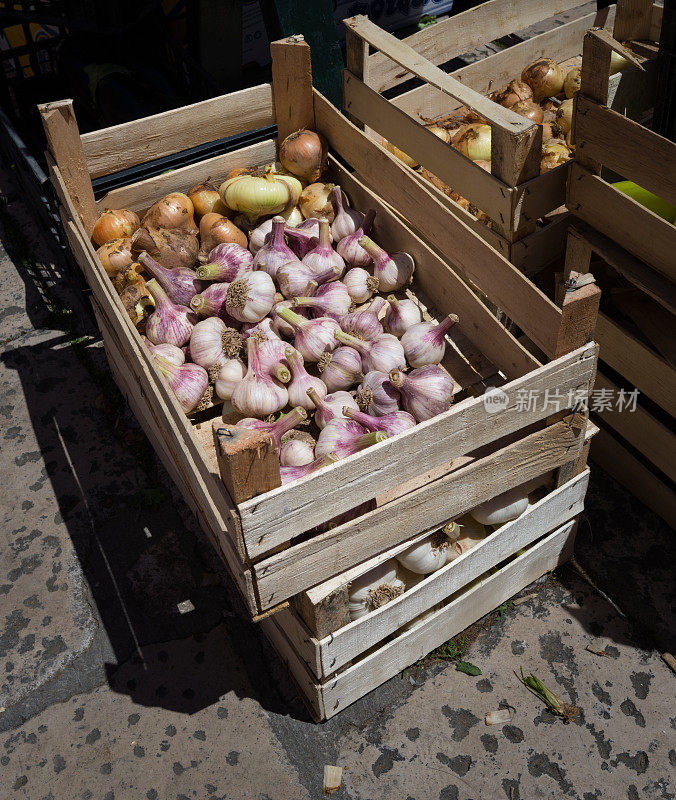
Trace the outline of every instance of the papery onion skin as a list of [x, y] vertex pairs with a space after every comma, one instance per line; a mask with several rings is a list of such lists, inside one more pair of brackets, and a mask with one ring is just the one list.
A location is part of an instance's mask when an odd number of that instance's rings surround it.
[[301, 186], [299, 181], [291, 176], [280, 175], [268, 170], [264, 176], [242, 175], [227, 180], [218, 188], [221, 198], [228, 208], [243, 214], [251, 221], [267, 215], [278, 214], [294, 207], [299, 199], [301, 191]]
[[229, 211], [222, 201], [216, 187], [206, 182], [196, 185], [188, 190], [187, 195], [193, 204], [194, 212], [197, 217], [201, 217], [208, 213], [217, 213], [223, 215]]
[[199, 243], [196, 235], [185, 231], [158, 229], [140, 227], [131, 238], [131, 252], [134, 257], [145, 251], [163, 266], [170, 269], [181, 267], [192, 268], [197, 260], [199, 249]]
[[533, 90], [534, 101], [538, 102], [550, 97], [557, 95], [562, 92], [564, 83], [565, 76], [557, 63], [547, 57], [542, 57], [533, 62], [526, 67], [522, 73], [521, 80], [529, 85]]
[[328, 219], [329, 223], [333, 222], [334, 216], [334, 212], [330, 197], [334, 184], [328, 183], [315, 182], [304, 188], [300, 196], [299, 205], [300, 210], [305, 219], [312, 218], [324, 218]]
[[140, 227], [140, 222], [138, 216], [132, 211], [124, 209], [117, 210], [107, 209], [99, 216], [94, 225], [92, 234], [92, 238], [95, 244], [99, 247], [113, 240], [131, 237], [136, 230]]
[[416, 160], [409, 156], [403, 151], [387, 140], [383, 138], [382, 142], [384, 147], [397, 158], [404, 163], [404, 164], [412, 169], [416, 169], [421, 165]]
[[180, 192], [172, 192], [159, 200], [147, 211], [142, 221], [142, 226], [157, 229], [178, 230], [193, 234], [199, 232], [194, 220], [194, 207], [188, 196]]
[[557, 124], [560, 126], [564, 134], [568, 134], [570, 131], [572, 126], [573, 104], [573, 99], [568, 99], [563, 101], [557, 110], [555, 116]]
[[279, 159], [285, 169], [293, 174], [309, 183], [317, 182], [325, 170], [328, 156], [328, 147], [325, 139], [321, 134], [305, 129], [301, 129], [287, 136], [279, 147]]
[[233, 222], [223, 215], [211, 212], [204, 215], [200, 221], [199, 229], [201, 244], [199, 260], [204, 263], [208, 260], [208, 254], [216, 247], [221, 244], [235, 243], [246, 249], [248, 242], [246, 234], [236, 226]]
[[453, 140], [454, 147], [461, 153], [469, 158], [473, 161], [484, 160], [490, 160], [491, 156], [491, 129], [489, 125], [480, 125], [470, 128], [458, 138]]
[[575, 67], [568, 72], [565, 77], [563, 89], [565, 94], [568, 99], [572, 98], [576, 91], [580, 90], [581, 84], [581, 67]]
[[108, 276], [112, 278], [134, 262], [134, 258], [131, 248], [132, 242], [130, 237], [123, 237], [108, 241], [99, 247], [96, 252], [97, 255]]
[[532, 99], [533, 92], [530, 86], [526, 83], [520, 80], [514, 79], [508, 85], [498, 92], [496, 92], [490, 96], [490, 99], [506, 108], [512, 108], [517, 102]]
[[537, 124], [542, 123], [544, 119], [544, 111], [540, 105], [530, 100], [517, 102], [511, 109], [514, 113], [520, 114], [519, 115], [531, 120]]

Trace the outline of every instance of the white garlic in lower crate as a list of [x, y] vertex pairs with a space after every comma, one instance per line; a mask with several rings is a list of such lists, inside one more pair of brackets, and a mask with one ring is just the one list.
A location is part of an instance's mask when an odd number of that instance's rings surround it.
[[351, 620], [356, 620], [396, 598], [404, 592], [406, 584], [399, 578], [396, 561], [390, 559], [377, 567], [361, 576], [350, 584], [349, 593], [349, 614]]
[[448, 561], [450, 540], [442, 529], [435, 532], [421, 541], [413, 545], [396, 556], [397, 561], [408, 570], [415, 573], [424, 575], [429, 574], [443, 567]]

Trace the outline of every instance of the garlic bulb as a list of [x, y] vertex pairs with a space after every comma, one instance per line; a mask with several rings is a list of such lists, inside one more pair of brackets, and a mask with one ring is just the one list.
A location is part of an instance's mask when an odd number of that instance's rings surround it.
[[278, 268], [288, 262], [297, 262], [298, 258], [285, 242], [284, 235], [286, 223], [282, 217], [275, 217], [272, 222], [272, 230], [269, 238], [257, 252], [253, 260], [253, 269], [265, 271], [271, 278], [275, 278]]
[[320, 283], [325, 281], [319, 279], [333, 271], [338, 279], [343, 273], [345, 269], [345, 263], [341, 256], [332, 249], [331, 242], [329, 224], [328, 220], [324, 218], [319, 220], [319, 241], [316, 247], [304, 256], [302, 264], [310, 269], [315, 280]]
[[404, 567], [414, 573], [425, 575], [430, 574], [444, 566], [448, 561], [449, 540], [443, 531], [437, 531], [421, 541], [408, 548], [396, 556], [396, 560]]
[[151, 352], [155, 355], [160, 355], [174, 365], [179, 366], [185, 363], [185, 355], [182, 349], [171, 344], [165, 343], [154, 345], [147, 337], [143, 336], [143, 341]]
[[315, 414], [315, 422], [321, 430], [332, 420], [338, 418], [346, 418], [343, 411], [346, 406], [358, 411], [358, 407], [355, 401], [349, 393], [345, 391], [338, 391], [328, 394], [323, 398], [313, 389], [308, 389], [309, 396], [317, 410]]
[[450, 375], [438, 365], [428, 365], [413, 370], [408, 375], [399, 370], [392, 370], [389, 375], [391, 384], [399, 391], [404, 409], [414, 416], [417, 422], [422, 422], [448, 410], [452, 404], [454, 383]]
[[[275, 303], [271, 312], [271, 322], [272, 330], [280, 337], [293, 338], [294, 334], [294, 330], [292, 326], [287, 323], [277, 312], [283, 308], [291, 309], [293, 305], [293, 300], [284, 300]], [[293, 310], [300, 316], [307, 319], [308, 315], [305, 309], [300, 307]], [[313, 287], [316, 284], [312, 282]]]
[[350, 347], [343, 346], [337, 348], [331, 353], [324, 353], [320, 359], [317, 366], [322, 380], [329, 392], [349, 389], [363, 378], [362, 371], [361, 357], [357, 351]]
[[372, 431], [376, 431], [380, 430], [386, 432], [389, 436], [393, 436], [408, 430], [416, 425], [416, 421], [412, 415], [405, 411], [397, 410], [381, 416], [376, 416], [370, 415], [364, 412], [356, 411], [346, 406], [343, 410], [344, 416], [357, 422], [363, 426], [366, 430]]
[[177, 399], [183, 411], [187, 414], [207, 408], [211, 402], [212, 392], [206, 370], [198, 365], [189, 363], [178, 366], [159, 355], [155, 355], [155, 361]]
[[197, 268], [197, 277], [206, 280], [211, 280], [229, 283], [242, 277], [253, 270], [253, 259], [250, 252], [237, 243], [231, 242], [219, 244], [208, 253], [208, 262]]
[[274, 328], [270, 317], [266, 317], [258, 323], [244, 323], [240, 331], [242, 340], [245, 341], [253, 334], [262, 342], [268, 339], [282, 339]]
[[188, 342], [197, 319], [190, 309], [173, 303], [168, 297], [166, 293], [154, 278], [146, 282], [146, 287], [155, 302], [155, 310], [148, 319], [146, 325], [146, 334], [149, 340], [154, 344], [168, 343], [180, 347]]
[[281, 481], [282, 485], [286, 485], [298, 479], [303, 478], [324, 467], [329, 466], [338, 459], [332, 454], [327, 454], [305, 465], [299, 466], [281, 466], [280, 471]]
[[344, 458], [387, 439], [388, 435], [384, 431], [366, 432], [364, 428], [354, 421], [342, 418], [336, 418], [328, 422], [321, 430], [315, 448], [316, 457], [331, 453], [335, 454], [338, 458]]
[[484, 525], [499, 525], [518, 518], [528, 507], [528, 497], [524, 487], [518, 486], [493, 498], [478, 506], [469, 513], [478, 522]]
[[309, 388], [323, 398], [327, 393], [327, 388], [323, 381], [313, 376], [309, 375], [305, 369], [302, 356], [297, 350], [289, 345], [285, 351], [287, 360], [290, 366], [291, 380], [286, 388], [289, 396], [289, 402], [295, 406], [301, 406], [307, 410], [315, 410], [315, 405], [308, 393]]
[[356, 402], [360, 410], [375, 416], [381, 416], [399, 410], [401, 396], [397, 390], [390, 381], [388, 374], [374, 370], [366, 374], [356, 395]]
[[415, 368], [430, 364], [439, 364], [444, 357], [446, 344], [445, 337], [448, 331], [459, 321], [457, 315], [451, 314], [439, 323], [425, 322], [414, 324], [406, 330], [400, 340], [407, 360], [411, 367]]
[[338, 329], [335, 333], [335, 338], [340, 342], [353, 348], [359, 352], [362, 360], [363, 371], [367, 373], [371, 371], [389, 372], [393, 370], [406, 369], [406, 361], [403, 348], [399, 340], [390, 334], [381, 334], [372, 340], [368, 341], [363, 341]]
[[358, 228], [363, 224], [365, 218], [364, 214], [348, 207], [344, 201], [344, 196], [340, 187], [336, 186], [332, 189], [331, 196], [331, 200], [334, 210], [334, 218], [331, 224], [331, 233], [334, 241], [339, 241], [355, 233]]
[[280, 452], [280, 464], [282, 467], [287, 466], [303, 466], [309, 464], [315, 459], [314, 448], [309, 442], [303, 439], [294, 438], [285, 440], [282, 445]]
[[315, 363], [319, 361], [324, 352], [333, 350], [337, 347], [336, 337], [340, 330], [337, 322], [327, 317], [321, 317], [311, 320], [306, 320], [289, 309], [284, 308], [277, 309], [277, 314], [294, 328], [294, 345], [306, 361]]
[[374, 266], [374, 274], [378, 279], [381, 292], [392, 292], [402, 289], [411, 282], [415, 267], [414, 261], [410, 254], [403, 252], [389, 254], [381, 248], [366, 235], [359, 239], [360, 246], [371, 256]]
[[351, 583], [349, 589], [349, 614], [351, 620], [359, 619], [374, 610], [384, 605], [402, 594], [406, 590], [403, 582], [398, 576], [397, 564], [392, 558], [361, 576]]
[[271, 311], [274, 304], [275, 288], [273, 280], [267, 273], [260, 271], [255, 271], [235, 281], [229, 285], [226, 293], [225, 306], [227, 313], [235, 319], [241, 322], [259, 322]]
[[[360, 226], [356, 229], [354, 233], [348, 235], [341, 239], [336, 246], [336, 250], [347, 264], [353, 267], [359, 267], [363, 268], [367, 266], [371, 263], [371, 256], [363, 249], [359, 243], [360, 236], [369, 235], [372, 227], [375, 216], [375, 211], [369, 209]], [[336, 226], [336, 220], [333, 225]]]
[[287, 350], [290, 346], [288, 343], [276, 337], [262, 338], [260, 335], [255, 337], [258, 341], [258, 348], [261, 370], [266, 374], [286, 384], [291, 380], [291, 374], [287, 357]]
[[236, 386], [244, 377], [246, 373], [246, 367], [240, 358], [231, 358], [222, 363], [217, 369], [214, 382], [214, 390], [217, 396], [222, 400], [227, 401], [231, 399]]
[[410, 327], [422, 321], [422, 316], [420, 308], [413, 300], [407, 299], [398, 300], [394, 295], [387, 296], [388, 307], [384, 315], [383, 324], [385, 331], [401, 338]]
[[475, 546], [487, 536], [487, 531], [484, 526], [475, 521], [470, 515], [465, 515], [456, 521], [448, 524], [443, 528], [451, 543], [449, 549], [449, 562], [454, 560], [462, 555]]
[[145, 272], [152, 276], [162, 287], [171, 301], [182, 306], [188, 306], [192, 297], [207, 285], [202, 281], [197, 279], [198, 277], [192, 269], [184, 267], [178, 267], [170, 269], [163, 266], [144, 251], [138, 255], [138, 260]]
[[352, 302], [346, 286], [338, 280], [318, 286], [313, 296], [299, 296], [294, 298], [292, 304], [294, 308], [299, 307], [311, 308], [317, 316], [326, 316], [338, 320], [347, 315]]
[[275, 441], [278, 452], [281, 450], [283, 437], [306, 420], [308, 415], [304, 408], [297, 406], [292, 409], [288, 414], [283, 414], [275, 422], [268, 422], [254, 418], [246, 418], [238, 422], [237, 426], [251, 429], [268, 431], [272, 436]]
[[381, 310], [388, 303], [381, 297], [376, 297], [367, 308], [344, 315], [340, 320], [340, 324], [341, 328], [344, 332], [365, 340], [370, 341], [374, 340], [383, 334], [383, 326], [380, 321], [379, 316]]
[[226, 326], [224, 322], [218, 317], [212, 317], [199, 321], [193, 328], [190, 338], [190, 355], [192, 361], [208, 370], [214, 367], [220, 367], [240, 352], [242, 338], [238, 332]]
[[347, 288], [351, 298], [356, 304], [361, 304], [367, 302], [371, 297], [375, 293], [379, 290], [379, 280], [360, 267], [354, 267], [343, 276], [342, 281]]
[[280, 265], [275, 276], [281, 292], [285, 298], [290, 299], [297, 296], [308, 296], [313, 292], [312, 288], [308, 288], [312, 284], [320, 285], [339, 277], [339, 271], [334, 265], [329, 264], [324, 272], [320, 274], [316, 273], [302, 262], [290, 261]]
[[262, 371], [260, 361], [258, 349], [258, 343], [255, 337], [250, 337], [247, 341], [247, 354], [248, 368], [245, 377], [236, 385], [231, 398], [232, 404], [235, 410], [247, 417], [264, 417], [279, 411], [287, 405], [288, 399], [288, 392], [283, 386], [279, 386], [276, 382]]

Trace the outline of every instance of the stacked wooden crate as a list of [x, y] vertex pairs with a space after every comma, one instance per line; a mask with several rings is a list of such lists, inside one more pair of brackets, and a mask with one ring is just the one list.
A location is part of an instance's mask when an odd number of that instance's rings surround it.
[[[584, 32], [595, 26], [612, 27], [617, 6], [613, 5], [594, 13], [585, 13], [578, 0], [561, 0], [546, 5], [538, 0], [490, 0], [399, 41], [362, 16], [345, 20], [347, 32], [347, 69], [344, 73], [344, 104], [352, 118], [366, 125], [366, 129], [377, 141], [386, 138], [489, 217], [490, 227], [434, 187], [433, 191], [450, 212], [530, 276], [564, 253], [568, 217], [564, 205], [567, 179], [571, 165], [567, 163], [540, 175], [542, 128], [486, 98], [486, 94], [500, 89], [536, 59], [546, 55], [568, 70], [581, 64]], [[493, 131], [490, 174], [450, 147], [422, 125], [465, 105], [487, 119]], [[447, 74], [437, 66], [482, 45], [551, 18], [565, 11], [574, 19]], [[608, 105], [624, 109], [636, 101], [632, 84], [615, 77], [609, 85]], [[416, 76], [424, 83], [389, 100], [381, 94]], [[651, 35], [660, 28], [661, 9], [654, 7], [650, 15]]]
[[[563, 308], [557, 307], [461, 220], [451, 216], [441, 198], [312, 89], [309, 48], [298, 36], [272, 44], [273, 82], [153, 117], [80, 136], [70, 101], [48, 104], [41, 109], [48, 140], [50, 174], [61, 203], [60, 213], [73, 252], [87, 279], [112, 372], [156, 450], [226, 564], [247, 605], [288, 664], [316, 718], [326, 719], [571, 555], [576, 515], [581, 510], [588, 478], [585, 464], [589, 435], [584, 405], [595, 376], [596, 346], [591, 340], [599, 294], [595, 289], [569, 293]], [[168, 191], [183, 191], [208, 177], [219, 183], [231, 169], [275, 162], [278, 141], [271, 139], [111, 191], [96, 203], [91, 178], [246, 130], [276, 123], [279, 139], [304, 126], [323, 133], [331, 151], [329, 179], [339, 183], [357, 208], [377, 210], [373, 236], [391, 250], [409, 251], [417, 264], [411, 291], [433, 315], [455, 313], [461, 318], [445, 363], [459, 387], [455, 405], [447, 412], [301, 480], [274, 488], [269, 471], [253, 469], [245, 481], [237, 471], [239, 462], [219, 439], [220, 407], [192, 420], [182, 412], [99, 263], [90, 241], [93, 223], [103, 207], [128, 207], [140, 213]], [[492, 497], [523, 484], [539, 486], [539, 501], [520, 519], [488, 537], [473, 550], [358, 623], [345, 624], [345, 588], [354, 576]], [[547, 356], [542, 364], [500, 324], [457, 273], [471, 271], [478, 286], [513, 317]], [[524, 404], [523, 397], [542, 397], [556, 391], [565, 399], [557, 416], [542, 402]], [[372, 509], [333, 528], [326, 523], [364, 502]], [[438, 603], [442, 605], [422, 625], [397, 636], [398, 629]], [[424, 226], [439, 242], [443, 257], [413, 232], [411, 225]], [[498, 412], [481, 397], [488, 386], [502, 391]], [[462, 589], [492, 568], [493, 574], [461, 595]], [[332, 627], [326, 628], [327, 609], [333, 607]], [[378, 648], [361, 662], [357, 660], [370, 647]]]
[[[607, 405], [598, 394], [600, 432], [591, 454], [600, 465], [672, 525], [676, 525], [676, 435], [674, 431], [676, 405], [676, 226], [619, 191], [607, 180], [628, 179], [676, 207], [676, 144], [608, 106], [608, 67], [615, 41], [598, 32], [589, 32], [585, 38], [581, 91], [576, 100], [574, 117], [575, 161], [569, 175], [568, 204], [576, 219], [568, 238], [566, 269], [584, 273], [592, 269], [598, 281], [609, 288], [596, 330], [602, 365], [595, 388], [606, 393]], [[652, 4], [633, 1], [636, 13], [626, 19], [614, 39], [635, 40], [645, 52], [655, 51]], [[655, 97], [655, 75], [634, 67], [633, 81], [641, 85], [645, 106], [649, 109]], [[618, 408], [619, 390], [631, 391], [635, 388], [640, 392], [637, 404], [628, 399]]]

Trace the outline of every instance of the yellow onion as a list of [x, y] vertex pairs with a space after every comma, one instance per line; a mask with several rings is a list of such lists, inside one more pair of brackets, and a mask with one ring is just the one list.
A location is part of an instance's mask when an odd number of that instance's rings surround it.
[[542, 132], [542, 140], [546, 141], [550, 139], [562, 139], [565, 137], [565, 133], [559, 124], [555, 122], [544, 122], [541, 124]]
[[112, 240], [131, 236], [140, 226], [140, 222], [138, 216], [132, 211], [124, 209], [116, 210], [110, 210], [106, 209], [98, 218], [94, 225], [92, 236], [94, 243], [99, 246], [103, 245]]
[[279, 150], [279, 159], [283, 167], [292, 174], [310, 183], [317, 182], [325, 169], [328, 155], [328, 147], [324, 137], [311, 130], [302, 129], [291, 134], [284, 139]]
[[575, 67], [568, 72], [565, 77], [563, 89], [567, 98], [572, 98], [575, 92], [579, 90], [581, 85], [581, 67]]
[[251, 221], [259, 218], [283, 212], [292, 208], [297, 204], [302, 190], [300, 182], [293, 176], [281, 175], [268, 169], [263, 176], [257, 176], [246, 174], [240, 174], [227, 180], [220, 186], [219, 191], [221, 198], [227, 207], [243, 214]]
[[516, 102], [511, 108], [512, 111], [531, 120], [536, 123], [542, 123], [544, 119], [544, 112], [540, 105], [530, 100]]
[[534, 100], [539, 101], [558, 94], [562, 91], [564, 82], [564, 76], [562, 70], [555, 61], [545, 57], [543, 57], [533, 62], [525, 68], [522, 74], [521, 79], [531, 87], [533, 91]]
[[331, 200], [331, 192], [335, 184], [329, 183], [316, 182], [309, 185], [301, 192], [299, 203], [299, 208], [302, 215], [305, 219], [314, 218], [326, 218], [332, 224], [335, 214]]
[[571, 129], [572, 125], [573, 103], [573, 99], [567, 99], [562, 102], [556, 112], [556, 121], [566, 135]]
[[540, 170], [541, 174], [565, 163], [571, 158], [571, 150], [563, 141], [556, 139], [553, 139], [543, 142], [542, 149], [541, 168]]
[[451, 139], [451, 135], [450, 131], [445, 128], [433, 124], [424, 126], [436, 136], [446, 143], [450, 143]]
[[420, 164], [397, 147], [385, 139], [383, 139], [383, 146], [405, 164], [412, 169], [416, 169]]
[[191, 200], [186, 194], [179, 192], [173, 192], [158, 200], [147, 212], [142, 221], [143, 227], [159, 230], [173, 230], [182, 231], [193, 234], [197, 233], [198, 229], [194, 221], [194, 208]]
[[611, 57], [609, 74], [612, 75], [617, 73], [631, 66], [631, 62], [614, 50], [611, 53]]
[[204, 214], [199, 225], [201, 247], [200, 252], [200, 260], [207, 258], [209, 253], [218, 245], [224, 243], [235, 243], [246, 249], [248, 242], [246, 234], [237, 227], [233, 222], [222, 215], [215, 212]]
[[491, 154], [491, 129], [489, 125], [476, 124], [471, 126], [458, 138], [454, 138], [454, 146], [460, 152], [474, 161], [486, 161], [490, 160]]
[[224, 205], [216, 188], [210, 184], [205, 182], [192, 187], [187, 194], [193, 204], [194, 212], [197, 217], [201, 217], [209, 213], [218, 213], [223, 215], [229, 211]]
[[116, 276], [118, 272], [125, 269], [133, 263], [134, 259], [131, 250], [132, 242], [130, 237], [123, 237], [110, 240], [97, 249], [97, 255], [107, 274], [111, 278]]
[[113, 283], [119, 295], [128, 285], [133, 285], [138, 287], [143, 296], [149, 296], [149, 293], [145, 287], [145, 280], [142, 274], [144, 270], [143, 266], [136, 261], [130, 265], [120, 270], [113, 279]]
[[533, 91], [529, 85], [522, 80], [513, 79], [508, 85], [498, 92], [496, 92], [490, 96], [493, 101], [507, 108], [512, 108], [517, 102], [529, 100], [533, 99]]
[[476, 160], [475, 163], [479, 166], [486, 171], [490, 173], [491, 171], [491, 162], [490, 160], [486, 160], [480, 159], [482, 160]]

